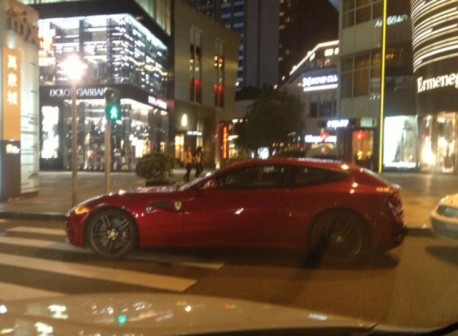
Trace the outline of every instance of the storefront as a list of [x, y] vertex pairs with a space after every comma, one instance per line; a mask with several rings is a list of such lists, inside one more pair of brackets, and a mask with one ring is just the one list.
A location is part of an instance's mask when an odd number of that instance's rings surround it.
[[[420, 2], [413, 4], [412, 10], [414, 22], [413, 28], [414, 68], [417, 98], [419, 163], [422, 171], [458, 174], [458, 158], [456, 154], [458, 150], [458, 70], [457, 66], [458, 58], [456, 53], [458, 42], [458, 36], [455, 29], [458, 19], [454, 12], [458, 4], [458, 0], [450, 0], [439, 6], [432, 3], [425, 4]], [[431, 17], [437, 18], [431, 21]]]
[[[115, 86], [121, 93], [121, 107], [122, 115], [121, 119], [111, 123], [111, 145], [113, 170], [131, 170], [135, 168], [136, 161], [145, 154], [155, 150], [164, 151], [168, 140], [168, 116], [166, 102], [151, 96], [146, 95], [142, 90], [126, 85]], [[53, 87], [45, 86], [40, 88], [41, 134], [41, 169], [70, 170], [72, 166], [71, 162], [72, 140], [72, 112], [71, 89], [67, 87]], [[104, 170], [106, 117], [105, 108], [106, 104], [105, 95], [107, 88], [100, 86], [77, 87], [76, 104], [77, 116], [79, 170]]]
[[79, 169], [88, 170], [104, 170], [105, 132], [106, 123], [105, 110], [105, 92], [109, 89], [115, 89], [119, 92], [122, 117], [111, 124], [111, 145], [113, 170], [131, 170], [135, 168], [136, 160], [145, 154], [155, 150], [166, 150], [169, 140], [169, 126], [167, 100], [167, 80], [168, 49], [165, 44], [129, 14], [99, 15], [79, 17], [43, 19], [39, 23], [39, 31], [42, 42], [39, 59], [40, 71], [40, 117], [41, 130], [40, 163], [41, 169], [71, 169], [72, 133], [72, 88], [62, 65], [70, 54], [77, 53], [87, 66], [82, 79], [76, 86], [77, 134]]
[[11, 0], [3, 0], [0, 6], [0, 90], [0, 144], [0, 199], [5, 200], [24, 194], [36, 193], [39, 189], [38, 108], [38, 83], [36, 79], [38, 75], [38, 69], [37, 65], [39, 41], [37, 31], [38, 13], [32, 9], [19, 2]]

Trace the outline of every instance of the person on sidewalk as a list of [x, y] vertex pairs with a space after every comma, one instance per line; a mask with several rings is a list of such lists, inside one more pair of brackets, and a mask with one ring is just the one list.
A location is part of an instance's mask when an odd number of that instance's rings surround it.
[[190, 176], [193, 164], [193, 153], [191, 148], [192, 147], [188, 145], [185, 150], [184, 155], [183, 161], [186, 172], [184, 176], [184, 180], [185, 182], [189, 182], [190, 178]]
[[204, 169], [203, 153], [203, 149], [200, 145], [199, 147], [197, 147], [195, 156], [194, 157], [195, 172], [195, 176], [196, 178], [199, 177]]

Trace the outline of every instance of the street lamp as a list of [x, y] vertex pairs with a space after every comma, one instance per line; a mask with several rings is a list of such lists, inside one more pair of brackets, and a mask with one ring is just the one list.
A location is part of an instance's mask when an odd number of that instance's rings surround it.
[[61, 64], [65, 73], [71, 81], [72, 87], [72, 156], [72, 206], [75, 206], [77, 203], [77, 192], [78, 180], [77, 176], [78, 168], [78, 157], [77, 120], [76, 97], [76, 84], [81, 78], [84, 72], [87, 67], [87, 64], [83, 63], [80, 58], [78, 54], [72, 54]]

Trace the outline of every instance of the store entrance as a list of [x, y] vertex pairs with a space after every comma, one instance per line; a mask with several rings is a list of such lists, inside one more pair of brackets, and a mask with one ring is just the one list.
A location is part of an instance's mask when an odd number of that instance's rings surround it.
[[359, 130], [354, 130], [352, 136], [352, 144], [353, 162], [358, 165], [372, 170], [375, 168], [374, 165], [373, 155], [374, 151], [374, 130], [369, 130], [361, 129]]

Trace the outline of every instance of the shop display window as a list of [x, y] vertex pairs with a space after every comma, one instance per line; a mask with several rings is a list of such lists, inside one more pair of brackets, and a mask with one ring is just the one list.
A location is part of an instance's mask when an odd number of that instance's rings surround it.
[[446, 173], [455, 173], [456, 157], [456, 138], [457, 130], [456, 113], [440, 113], [435, 116], [424, 116], [421, 123], [421, 140], [420, 144], [421, 150], [421, 161], [422, 169], [426, 171], [436, 171]]
[[383, 164], [386, 168], [409, 169], [414, 169], [418, 167], [418, 122], [416, 116], [394, 116], [385, 118]]

